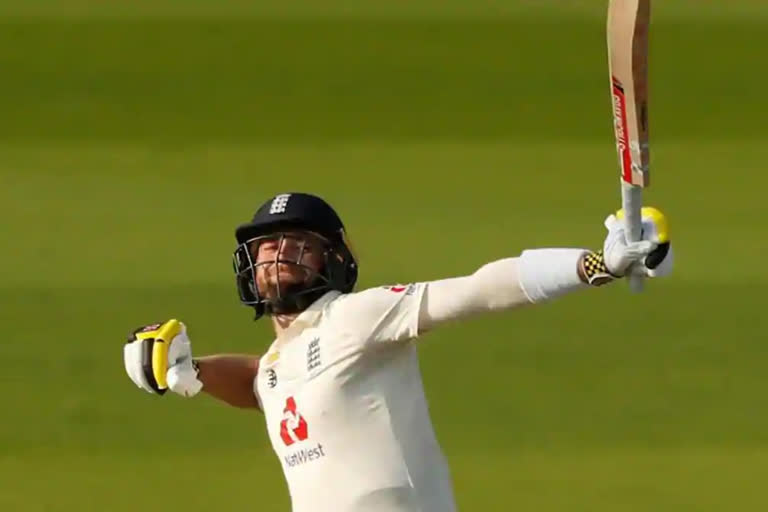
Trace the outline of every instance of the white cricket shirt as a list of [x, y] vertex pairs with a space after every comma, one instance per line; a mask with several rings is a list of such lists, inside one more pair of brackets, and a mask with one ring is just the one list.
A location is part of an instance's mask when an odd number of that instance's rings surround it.
[[422, 384], [415, 344], [420, 305], [426, 284], [414, 284], [406, 286], [374, 288], [351, 294], [327, 293], [299, 316], [261, 359], [254, 386], [262, 406], [271, 443], [281, 463], [289, 489], [293, 512], [452, 512], [456, 510], [448, 468], [434, 433]]

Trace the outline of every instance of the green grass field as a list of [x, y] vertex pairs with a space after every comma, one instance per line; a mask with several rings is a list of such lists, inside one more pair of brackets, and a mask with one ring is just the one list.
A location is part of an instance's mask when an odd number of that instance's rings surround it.
[[[533, 246], [599, 246], [604, 237], [603, 219], [619, 202], [605, 63], [604, 2], [331, 1], [321, 9], [316, 2], [115, 1], [94, 6], [86, 0], [2, 0], [0, 6], [0, 184], [4, 248], [0, 276], [3, 413], [0, 425], [0, 509], [14, 512], [99, 511], [288, 511], [288, 498], [278, 461], [270, 450], [261, 415], [227, 408], [208, 398], [151, 397], [136, 390], [123, 371], [122, 342], [132, 327], [173, 316], [187, 321], [196, 353], [262, 351], [271, 340], [267, 322], [255, 323], [237, 301], [230, 261], [235, 229], [266, 197], [284, 190], [308, 190], [326, 196], [343, 214], [362, 261], [361, 287], [458, 275]], [[674, 275], [633, 296], [623, 283], [531, 308], [451, 326], [423, 338], [423, 370], [436, 429], [451, 464], [462, 511], [750, 511], [767, 509], [768, 435], [765, 299], [768, 289], [765, 187], [768, 131], [762, 62], [768, 51], [768, 7], [757, 1], [666, 1], [654, 12], [651, 65], [652, 186], [647, 199], [670, 215], [677, 260]]]

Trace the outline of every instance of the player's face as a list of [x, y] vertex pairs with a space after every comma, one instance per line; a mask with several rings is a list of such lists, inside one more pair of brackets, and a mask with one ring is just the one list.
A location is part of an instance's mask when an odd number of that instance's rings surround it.
[[325, 259], [325, 252], [323, 240], [318, 236], [305, 232], [284, 232], [257, 241], [251, 247], [251, 254], [256, 266], [256, 282], [261, 296], [267, 298], [273, 298], [278, 296], [278, 290], [284, 293], [288, 287], [310, 283], [322, 267]]

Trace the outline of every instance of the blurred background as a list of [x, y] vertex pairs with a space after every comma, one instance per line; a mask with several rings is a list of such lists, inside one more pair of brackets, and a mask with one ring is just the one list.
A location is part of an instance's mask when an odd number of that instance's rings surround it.
[[[17, 512], [219, 510], [288, 511], [289, 505], [281, 469], [269, 446], [261, 414], [227, 408], [209, 398], [152, 397], [136, 389], [123, 370], [122, 345], [127, 332], [142, 324], [177, 316], [188, 324], [195, 353], [262, 352], [271, 341], [269, 328], [238, 303], [231, 266], [235, 230], [267, 197], [282, 191], [311, 191], [325, 196], [342, 214], [361, 259], [361, 287], [468, 274], [483, 264], [534, 247], [599, 247], [604, 237], [603, 218], [619, 206], [619, 183], [611, 124], [605, 42], [606, 1], [296, 0], [292, 2], [229, 0], [0, 0], [0, 182], [3, 253], [0, 278], [2, 420], [0, 424], [0, 509]], [[469, 321], [425, 336], [420, 353], [435, 428], [452, 467], [459, 507], [466, 511], [722, 511], [767, 509], [768, 431], [765, 298], [768, 292], [765, 186], [768, 155], [764, 63], [768, 48], [768, 7], [763, 0], [668, 0], [655, 3], [651, 31], [651, 92], [652, 184], [646, 200], [669, 213], [677, 260], [674, 275], [633, 296], [624, 283], [571, 296], [548, 305]]]

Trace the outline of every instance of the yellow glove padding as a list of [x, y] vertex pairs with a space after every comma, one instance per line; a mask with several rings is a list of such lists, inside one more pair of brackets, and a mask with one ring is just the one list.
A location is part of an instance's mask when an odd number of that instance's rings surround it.
[[124, 348], [124, 360], [127, 373], [137, 386], [151, 393], [162, 395], [168, 390], [167, 376], [169, 360], [168, 356], [171, 343], [177, 336], [184, 335], [184, 325], [176, 319], [171, 319], [164, 323], [155, 323], [138, 328], [131, 333]]

